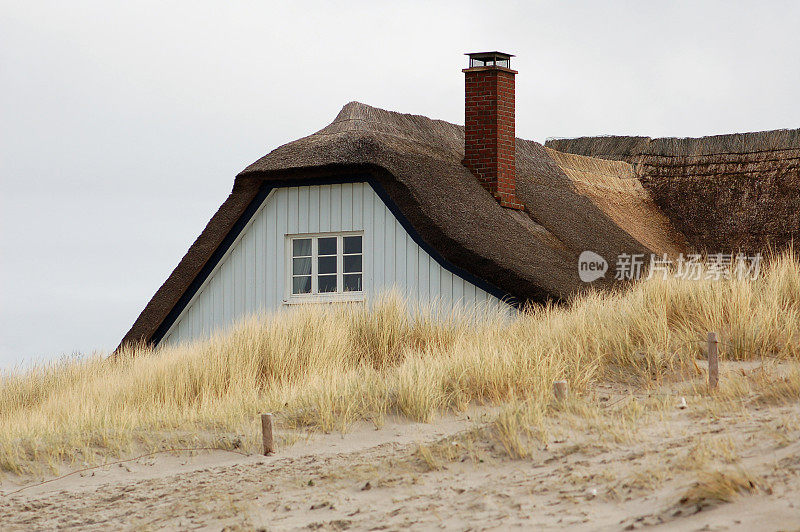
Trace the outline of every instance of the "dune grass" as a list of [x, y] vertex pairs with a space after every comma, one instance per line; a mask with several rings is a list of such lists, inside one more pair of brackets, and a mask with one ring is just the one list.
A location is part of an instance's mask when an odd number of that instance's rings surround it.
[[700, 370], [694, 360], [703, 354], [706, 331], [720, 331], [722, 358], [800, 360], [800, 265], [797, 257], [787, 252], [771, 261], [758, 281], [692, 281], [651, 279], [617, 292], [587, 292], [568, 305], [531, 308], [516, 315], [492, 307], [444, 313], [429, 307], [410, 311], [410, 304], [395, 294], [384, 295], [371, 305], [302, 306], [283, 312], [250, 318], [206, 341], [157, 349], [129, 349], [113, 357], [98, 355], [67, 359], [0, 376], [0, 471], [26, 472], [42, 462], [55, 467], [65, 461], [91, 461], [101, 455], [129, 453], [133, 448], [153, 449], [197, 445], [257, 450], [257, 412], [275, 411], [282, 427], [305, 427], [327, 431], [347, 429], [354, 421], [369, 420], [379, 425], [388, 414], [429, 422], [438, 412], [462, 409], [471, 404], [522, 400], [536, 411], [549, 402], [553, 380], [567, 379], [577, 395], [599, 380], [608, 379], [646, 386]]
[[730, 502], [741, 494], [753, 493], [760, 491], [770, 491], [765, 482], [744, 469], [739, 468], [726, 471], [699, 471], [697, 481], [684, 495], [679, 502], [684, 505], [707, 506], [722, 502]]

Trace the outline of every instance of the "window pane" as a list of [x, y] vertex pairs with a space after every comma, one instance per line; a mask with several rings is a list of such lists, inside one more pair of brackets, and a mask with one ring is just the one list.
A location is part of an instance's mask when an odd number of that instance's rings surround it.
[[297, 257], [302, 256], [311, 256], [311, 239], [293, 239], [293, 256]]
[[343, 238], [344, 254], [362, 253], [362, 236], [349, 236]]
[[337, 237], [328, 237], [324, 238], [318, 238], [318, 255], [335, 255], [337, 250]]
[[336, 292], [337, 280], [337, 275], [320, 275], [318, 278], [318, 288], [320, 293], [331, 292]]
[[343, 274], [344, 292], [353, 291], [362, 291], [362, 274]]
[[311, 276], [302, 276], [300, 277], [294, 277], [292, 280], [292, 294], [302, 294], [311, 292]]
[[351, 255], [349, 256], [344, 256], [344, 273], [357, 272], [362, 272], [362, 255]]
[[312, 260], [310, 256], [306, 258], [293, 258], [293, 275], [311, 275]]
[[336, 273], [336, 256], [330, 256], [326, 257], [318, 257], [318, 273], [323, 274]]

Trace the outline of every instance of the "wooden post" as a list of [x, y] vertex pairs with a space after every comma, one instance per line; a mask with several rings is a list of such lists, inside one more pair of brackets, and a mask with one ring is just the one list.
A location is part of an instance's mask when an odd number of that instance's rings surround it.
[[719, 378], [718, 337], [716, 332], [708, 332], [708, 381], [709, 391], [714, 390], [717, 386]]
[[569, 389], [568, 382], [565, 380], [561, 380], [559, 381], [554, 381], [553, 386], [554, 395], [556, 400], [560, 402], [566, 401], [568, 397]]
[[263, 447], [263, 454], [266, 455], [272, 454], [274, 451], [273, 426], [273, 414], [269, 413], [261, 414], [262, 435]]

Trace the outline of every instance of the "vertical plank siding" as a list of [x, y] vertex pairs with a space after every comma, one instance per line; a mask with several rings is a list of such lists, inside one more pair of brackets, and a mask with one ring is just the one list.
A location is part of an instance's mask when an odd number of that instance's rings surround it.
[[350, 231], [363, 231], [363, 287], [367, 298], [394, 287], [414, 301], [437, 301], [444, 306], [484, 304], [488, 301], [503, 305], [499, 300], [482, 289], [442, 268], [433, 258], [418, 246], [367, 182], [342, 184], [280, 188], [272, 191], [166, 334], [161, 343], [170, 344], [198, 339], [230, 326], [237, 320], [257, 312], [278, 310], [285, 307], [286, 279], [286, 234]]

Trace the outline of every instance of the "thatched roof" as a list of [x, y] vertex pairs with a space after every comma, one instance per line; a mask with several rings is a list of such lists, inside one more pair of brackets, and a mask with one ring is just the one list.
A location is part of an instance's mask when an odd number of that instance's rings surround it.
[[797, 152], [800, 148], [800, 129], [780, 129], [767, 131], [718, 135], [695, 138], [653, 138], [641, 136], [612, 136], [582, 137], [567, 139], [551, 139], [546, 142], [546, 146], [559, 151], [581, 155], [606, 159], [634, 161], [634, 157], [644, 155], [653, 157], [672, 158], [686, 158], [706, 156], [729, 157], [740, 157], [768, 153], [782, 157], [797, 157]]
[[615, 136], [549, 140], [546, 145], [553, 149], [585, 156], [624, 161], [632, 164], [635, 172], [658, 206], [687, 238], [692, 247], [702, 250], [725, 252], [741, 250], [755, 251], [773, 247], [781, 248], [800, 238], [800, 129], [793, 129], [692, 138], [659, 138]]
[[175, 270], [147, 306], [123, 341], [151, 341], [156, 330], [186, 295], [232, 231], [264, 193], [265, 187], [318, 183], [320, 179], [368, 179], [412, 231], [452, 269], [474, 276], [499, 293], [524, 301], [564, 300], [584, 287], [577, 274], [577, 257], [583, 250], [593, 250], [612, 261], [620, 253], [677, 253], [684, 248], [684, 239], [654, 205], [643, 188], [630, 178], [634, 170], [628, 164], [557, 154], [532, 141], [516, 140], [517, 193], [527, 207], [527, 212], [502, 209], [464, 165], [464, 133], [461, 126], [420, 116], [396, 113], [353, 102], [346, 105], [332, 123], [316, 133], [280, 147], [249, 166], [236, 177], [233, 191]]

